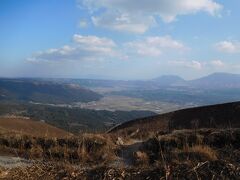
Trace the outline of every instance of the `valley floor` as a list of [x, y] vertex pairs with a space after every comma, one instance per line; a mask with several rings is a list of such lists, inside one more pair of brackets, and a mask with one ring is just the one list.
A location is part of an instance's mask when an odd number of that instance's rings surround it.
[[125, 96], [111, 95], [106, 95], [101, 99], [102, 100], [85, 103], [77, 103], [73, 106], [89, 109], [114, 111], [118, 110], [125, 111], [138, 110], [151, 111], [159, 114], [168, 112], [188, 107], [190, 106], [185, 105], [185, 106], [178, 104], [171, 103], [167, 102], [157, 101], [146, 101], [140, 98], [134, 98]]

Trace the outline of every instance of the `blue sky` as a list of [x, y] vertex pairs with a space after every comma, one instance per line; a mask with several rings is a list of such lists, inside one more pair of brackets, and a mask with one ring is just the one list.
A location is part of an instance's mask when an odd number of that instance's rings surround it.
[[91, 78], [134, 79], [147, 79], [168, 74], [176, 74], [188, 79], [197, 78], [215, 72], [223, 72], [240, 73], [240, 27], [238, 22], [240, 18], [240, 4], [239, 0], [161, 0], [43, 0], [1, 0], [0, 5], [0, 76], [9, 77], [58, 77]]

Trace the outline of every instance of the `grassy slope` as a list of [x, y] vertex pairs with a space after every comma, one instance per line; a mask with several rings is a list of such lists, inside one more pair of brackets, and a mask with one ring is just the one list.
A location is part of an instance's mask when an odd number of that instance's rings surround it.
[[29, 119], [21, 117], [15, 117], [11, 116], [13, 117], [0, 117], [0, 128], [2, 133], [13, 133], [25, 135], [29, 135], [39, 137], [65, 137], [70, 135], [69, 133], [63, 130], [50, 125], [46, 123], [40, 121], [36, 121]]
[[178, 129], [201, 128], [213, 128], [240, 127], [240, 102], [232, 102], [234, 103], [229, 103], [207, 106], [199, 107], [180, 110], [164, 114], [150, 117], [142, 118], [127, 122], [113, 128], [110, 132], [116, 132], [129, 130], [133, 131], [139, 129], [143, 131], [165, 131], [173, 129]]
[[[120, 123], [134, 119], [142, 117], [151, 116], [155, 114], [155, 113], [148, 111], [129, 111], [131, 112], [123, 111], [118, 111], [114, 112], [101, 110], [101, 111], [92, 110], [76, 108], [56, 107], [40, 105], [26, 104], [18, 104], [0, 103], [0, 115], [12, 114], [29, 117], [33, 119], [40, 120], [44, 120], [48, 123], [59, 128], [64, 129], [68, 131], [78, 133], [76, 132], [89, 131], [104, 131], [110, 128], [112, 123]], [[106, 122], [111, 123], [106, 125]]]

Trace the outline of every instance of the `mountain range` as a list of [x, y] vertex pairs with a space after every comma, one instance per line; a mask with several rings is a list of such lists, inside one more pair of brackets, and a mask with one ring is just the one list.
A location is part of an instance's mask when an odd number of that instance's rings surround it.
[[[207, 100], [212, 97], [214, 97], [216, 92], [218, 97], [214, 99], [223, 99], [220, 101], [210, 101], [210, 103], [216, 103], [236, 100], [240, 100], [240, 74], [219, 73], [215, 73], [204, 77], [192, 80], [187, 80], [175, 75], [167, 75], [148, 80], [133, 80], [129, 81], [119, 80], [108, 80], [86, 79], [29, 79], [25, 78], [5, 79], [0, 79], [0, 101], [30, 102], [30, 101], [39, 103], [70, 104], [76, 102], [83, 102], [98, 101], [106, 94], [97, 90], [107, 89], [108, 94], [121, 95], [146, 99], [153, 100], [153, 98], [160, 101], [161, 99], [169, 101], [174, 101], [174, 97], [179, 94], [180, 100], [183, 103], [187, 98], [194, 101], [196, 99], [196, 95], [198, 96], [197, 100], [198, 102]], [[202, 93], [199, 97], [199, 92]]]
[[240, 74], [221, 73], [213, 73], [213, 74], [197, 79], [189, 81], [188, 84], [190, 84], [192, 86], [202, 88], [208, 88], [212, 89], [216, 88], [240, 88]]
[[82, 102], [86, 102], [99, 100], [102, 96], [88, 89], [80, 87], [79, 85], [73, 84], [58, 83], [50, 81], [45, 80], [31, 79], [0, 79], [0, 100], [3, 101], [29, 102], [30, 101], [42, 103], [57, 103], [62, 104], [60, 103]]
[[145, 80], [112, 80], [84, 79], [74, 79], [62, 80], [62, 82], [72, 83], [76, 83], [81, 85], [82, 86], [90, 88], [101, 87], [109, 88], [110, 87], [120, 87], [124, 89], [138, 89], [140, 88], [141, 90], [146, 89], [153, 89], [169, 87], [182, 87], [211, 89], [226, 88], [240, 88], [240, 74], [221, 73], [219, 72], [220, 73], [215, 73], [196, 79], [190, 80], [186, 80], [179, 76], [175, 75], [164, 75], [153, 79]]
[[166, 86], [181, 86], [192, 87], [208, 89], [229, 88], [240, 88], [240, 74], [222, 73], [214, 73], [197, 79], [189, 80], [185, 80], [182, 78], [178, 76], [174, 75], [167, 75], [161, 76], [152, 80], [155, 82], [159, 84], [157, 85]]

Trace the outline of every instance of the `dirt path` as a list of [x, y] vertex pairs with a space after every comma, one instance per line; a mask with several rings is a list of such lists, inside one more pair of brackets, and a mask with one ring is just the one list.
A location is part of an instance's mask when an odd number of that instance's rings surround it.
[[139, 151], [140, 148], [142, 144], [142, 141], [138, 140], [132, 140], [132, 142], [127, 144], [123, 145], [118, 154], [119, 157], [123, 159], [124, 163], [126, 166], [130, 166], [133, 165], [133, 161], [134, 155], [135, 152]]
[[32, 163], [32, 161], [31, 160], [27, 160], [22, 158], [17, 157], [5, 156], [0, 156], [0, 167], [9, 168], [21, 167], [25, 167], [31, 165]]

